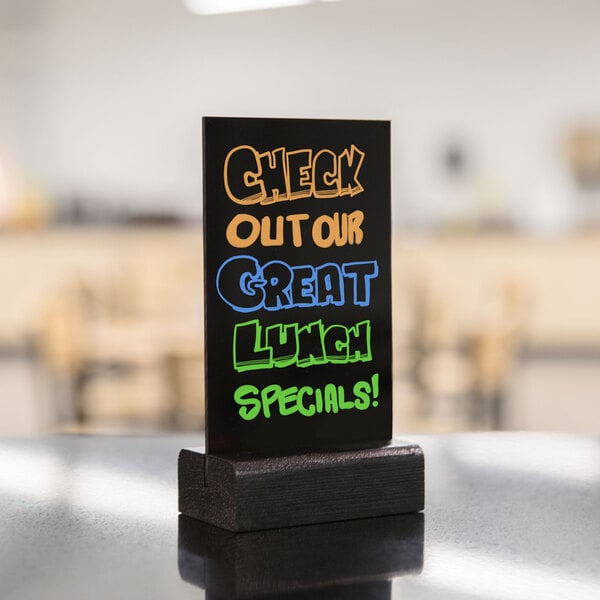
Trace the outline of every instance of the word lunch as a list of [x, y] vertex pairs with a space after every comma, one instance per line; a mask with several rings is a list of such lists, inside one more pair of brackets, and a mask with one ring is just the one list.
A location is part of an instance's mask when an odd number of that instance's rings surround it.
[[264, 327], [262, 327], [257, 319], [235, 325], [233, 344], [233, 364], [236, 371], [242, 372], [261, 369], [283, 368], [292, 366], [307, 367], [323, 364], [344, 364], [360, 362], [368, 362], [372, 361], [371, 338], [371, 322], [366, 320], [349, 327], [339, 324], [333, 324], [326, 327], [320, 319], [302, 326], [298, 323], [280, 324]]
[[278, 260], [270, 261], [263, 265], [252, 256], [241, 255], [232, 257], [224, 261], [217, 272], [216, 283], [216, 290], [221, 299], [237, 312], [247, 313], [263, 309], [270, 311], [277, 311], [283, 309], [333, 305], [338, 306], [349, 304], [357, 306], [369, 306], [371, 293], [371, 281], [378, 276], [379, 270], [377, 261], [362, 261], [339, 264], [330, 262], [317, 266], [308, 265], [290, 266], [287, 262]]

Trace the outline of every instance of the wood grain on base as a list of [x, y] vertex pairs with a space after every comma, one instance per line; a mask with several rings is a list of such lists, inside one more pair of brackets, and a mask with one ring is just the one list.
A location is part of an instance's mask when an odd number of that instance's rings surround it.
[[414, 444], [395, 442], [387, 446], [363, 450], [304, 454], [277, 457], [251, 458], [235, 455], [205, 455], [201, 449], [183, 449], [179, 457], [179, 509], [181, 513], [232, 531], [249, 531], [388, 515], [421, 511], [424, 506], [424, 460], [421, 448]]

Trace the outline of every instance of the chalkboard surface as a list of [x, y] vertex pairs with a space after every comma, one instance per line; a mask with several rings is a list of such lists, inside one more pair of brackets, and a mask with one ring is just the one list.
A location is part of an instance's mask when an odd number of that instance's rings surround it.
[[204, 204], [207, 451], [213, 453], [235, 451], [267, 454], [364, 447], [385, 443], [391, 436], [392, 416], [390, 242], [390, 124], [380, 121], [219, 118], [204, 118]]

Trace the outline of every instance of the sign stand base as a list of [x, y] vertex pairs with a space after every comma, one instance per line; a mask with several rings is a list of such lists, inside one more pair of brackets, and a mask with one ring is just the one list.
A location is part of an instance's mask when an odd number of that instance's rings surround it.
[[259, 457], [240, 454], [206, 454], [199, 448], [184, 449], [180, 451], [178, 468], [179, 490], [179, 510], [183, 514], [233, 532], [261, 530], [414, 512], [424, 509], [424, 459], [422, 449], [417, 445], [394, 440], [389, 445], [360, 450], [317, 452], [303, 454], [267, 457]]

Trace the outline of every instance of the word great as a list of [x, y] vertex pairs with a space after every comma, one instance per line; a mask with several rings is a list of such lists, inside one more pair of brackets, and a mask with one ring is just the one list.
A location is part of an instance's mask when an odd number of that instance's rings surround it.
[[[285, 241], [291, 236], [291, 241], [295, 247], [301, 247], [303, 243], [303, 223], [310, 218], [309, 214], [303, 213], [289, 215], [285, 217], [281, 216], [273, 217], [266, 215], [260, 220], [252, 215], [242, 213], [235, 216], [228, 225], [226, 231], [226, 237], [229, 244], [237, 248], [247, 248], [260, 240], [261, 245], [265, 247], [274, 246], [283, 246]], [[364, 218], [364, 213], [360, 210], [356, 210], [350, 213], [343, 213], [334, 212], [331, 216], [326, 214], [318, 216], [313, 222], [310, 228], [312, 240], [317, 247], [328, 248], [332, 246], [358, 245], [362, 242], [364, 235], [361, 228]]]
[[350, 262], [339, 265], [332, 262], [315, 267], [310, 265], [292, 266], [283, 261], [274, 260], [262, 265], [253, 256], [241, 255], [232, 257], [223, 262], [218, 271], [216, 279], [216, 289], [222, 300], [238, 312], [246, 313], [263, 309], [277, 311], [282, 309], [332, 305], [341, 306], [349, 302], [357, 306], [368, 306], [370, 302], [371, 280], [377, 276], [379, 271], [377, 261]]
[[308, 418], [321, 413], [336, 413], [347, 410], [366, 410], [370, 407], [378, 407], [379, 385], [379, 374], [374, 374], [369, 381], [357, 381], [352, 387], [349, 395], [344, 386], [329, 383], [320, 388], [316, 388], [309, 386], [297, 386], [283, 387], [278, 384], [269, 385], [259, 390], [256, 386], [246, 384], [237, 388], [234, 393], [234, 401], [239, 407], [238, 412], [240, 417], [246, 421], [254, 420], [262, 413], [265, 419], [270, 419], [272, 415], [272, 406], [280, 416], [287, 416], [297, 413]]
[[241, 372], [260, 369], [283, 368], [291, 366], [307, 367], [320, 364], [345, 364], [359, 362], [368, 362], [372, 361], [371, 342], [371, 322], [367, 320], [357, 323], [352, 327], [336, 324], [325, 327], [321, 320], [301, 326], [297, 323], [279, 324], [263, 328], [257, 319], [235, 325], [233, 341], [233, 365], [236, 371]]
[[283, 147], [270, 151], [259, 153], [253, 146], [241, 145], [234, 148], [227, 154], [224, 164], [224, 184], [227, 195], [233, 201], [241, 205], [264, 204], [310, 197], [321, 198], [332, 198], [349, 195], [354, 196], [364, 190], [358, 178], [365, 154], [353, 144], [338, 154], [326, 148], [315, 152], [311, 149], [302, 149], [290, 151]]

